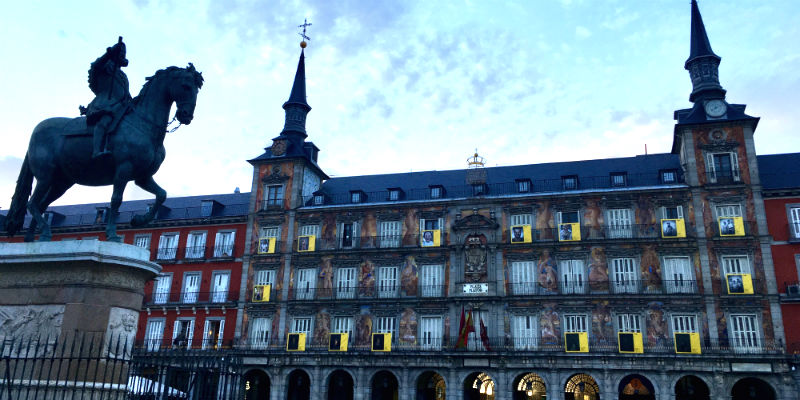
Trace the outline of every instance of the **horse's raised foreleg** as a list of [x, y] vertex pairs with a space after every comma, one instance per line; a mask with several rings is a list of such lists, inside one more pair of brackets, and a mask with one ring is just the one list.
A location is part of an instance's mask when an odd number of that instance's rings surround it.
[[152, 176], [146, 178], [137, 180], [135, 181], [136, 185], [156, 196], [154, 205], [144, 214], [136, 215], [132, 218], [131, 223], [132, 226], [142, 226], [153, 220], [158, 210], [165, 200], [167, 195], [165, 190], [158, 185], [153, 179]]
[[119, 209], [122, 202], [123, 194], [128, 181], [124, 178], [120, 178], [120, 174], [118, 173], [113, 185], [113, 190], [106, 229], [106, 241], [115, 242], [120, 242], [121, 238], [116, 234], [116, 220], [119, 213]]
[[43, 217], [43, 213], [44, 209], [42, 207], [43, 201], [47, 196], [51, 188], [50, 180], [43, 179], [41, 180], [37, 180], [35, 188], [31, 196], [27, 207], [33, 218], [29, 226], [29, 229], [26, 235], [26, 241], [32, 241], [34, 237], [37, 225], [41, 225], [41, 233], [38, 241], [46, 242], [50, 241], [52, 236], [50, 226]]

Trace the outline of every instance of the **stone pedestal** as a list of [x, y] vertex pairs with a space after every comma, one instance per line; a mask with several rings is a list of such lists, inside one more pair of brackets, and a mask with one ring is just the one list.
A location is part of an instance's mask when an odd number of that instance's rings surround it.
[[0, 345], [5, 365], [0, 364], [0, 380], [5, 383], [0, 399], [57, 398], [67, 393], [66, 397], [79, 399], [106, 398], [124, 398], [128, 363], [137, 327], [145, 282], [155, 277], [162, 270], [159, 265], [149, 261], [149, 251], [135, 246], [94, 240], [35, 243], [0, 243]]

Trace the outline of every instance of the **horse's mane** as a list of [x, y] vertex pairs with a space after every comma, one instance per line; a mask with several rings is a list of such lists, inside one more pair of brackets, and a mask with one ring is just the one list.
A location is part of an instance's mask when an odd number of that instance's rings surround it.
[[145, 78], [146, 81], [137, 96], [132, 99], [134, 105], [137, 105], [147, 92], [153, 81], [160, 77], [170, 75], [177, 72], [183, 72], [187, 71], [194, 74], [194, 83], [198, 88], [202, 88], [204, 80], [201, 73], [196, 70], [191, 62], [187, 68], [181, 68], [176, 66], [172, 66], [156, 71], [153, 76]]

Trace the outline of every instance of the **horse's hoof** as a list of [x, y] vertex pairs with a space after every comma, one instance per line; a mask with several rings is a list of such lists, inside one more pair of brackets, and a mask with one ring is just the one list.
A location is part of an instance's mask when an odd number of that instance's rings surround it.
[[111, 242], [119, 243], [121, 242], [121, 238], [122, 237], [114, 235], [116, 236], [107, 236], [107, 237], [106, 241]]
[[47, 235], [41, 234], [38, 240], [38, 242], [50, 242], [52, 239], [51, 235]]

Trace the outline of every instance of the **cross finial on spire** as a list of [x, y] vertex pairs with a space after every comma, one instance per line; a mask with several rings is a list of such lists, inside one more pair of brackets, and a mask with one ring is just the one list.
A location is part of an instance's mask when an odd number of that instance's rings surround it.
[[307, 23], [307, 18], [305, 19], [304, 20], [304, 24], [298, 26], [298, 28], [303, 28], [303, 29], [302, 33], [298, 33], [303, 39], [303, 41], [307, 41], [306, 40], [310, 41], [310, 36], [309, 38], [306, 34], [307, 27], [312, 25], [312, 23]]

